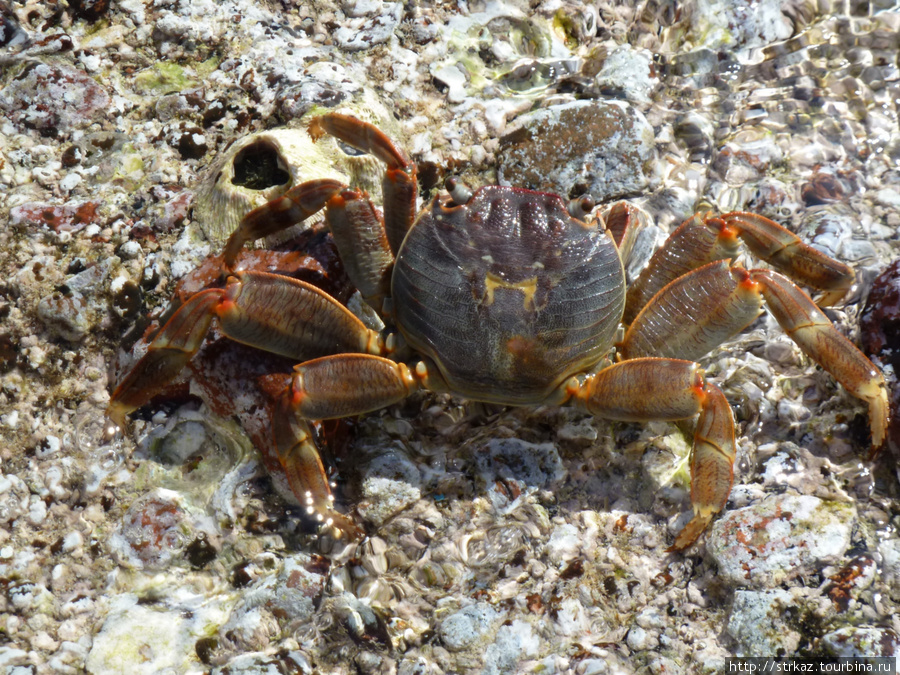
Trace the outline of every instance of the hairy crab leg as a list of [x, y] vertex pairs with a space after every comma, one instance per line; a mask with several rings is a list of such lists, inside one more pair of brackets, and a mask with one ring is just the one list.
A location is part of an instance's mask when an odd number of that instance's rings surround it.
[[735, 452], [733, 415], [726, 399], [718, 387], [705, 381], [699, 364], [684, 360], [651, 358], [641, 358], [622, 362], [588, 376], [579, 384], [574, 378], [566, 386], [572, 402], [579, 405], [598, 417], [624, 421], [681, 420], [700, 414], [695, 431], [691, 456], [691, 498], [694, 516], [678, 534], [669, 551], [682, 550], [694, 543], [725, 504], [732, 487]]
[[691, 499], [694, 516], [677, 535], [673, 544], [667, 551], [679, 551], [691, 545], [705, 530], [715, 515], [724, 508], [731, 490], [734, 478], [733, 467], [735, 456], [734, 421], [730, 405], [721, 390], [714, 385], [706, 383], [703, 389], [705, 396], [701, 402], [702, 409], [695, 430], [691, 458]]
[[281, 397], [273, 411], [272, 422], [273, 435], [278, 459], [285, 471], [290, 487], [309, 515], [313, 516], [325, 527], [333, 528], [337, 536], [346, 533], [350, 539], [361, 539], [364, 533], [352, 519], [336, 511], [333, 506], [334, 500], [329, 482], [317, 448], [312, 439], [311, 430], [306, 422], [292, 412], [289, 388]]
[[769, 270], [751, 270], [752, 279], [760, 284], [768, 307], [782, 328], [800, 348], [803, 352], [826, 370], [854, 396], [867, 403], [872, 437], [872, 458], [876, 455], [884, 440], [890, 416], [887, 387], [883, 375], [860, 350], [838, 331], [808, 295], [779, 273]]
[[381, 312], [384, 298], [390, 294], [390, 284], [394, 258], [385, 230], [384, 222], [364, 192], [348, 188], [333, 196], [328, 203], [326, 219], [340, 253], [347, 275], [365, 299], [376, 311]]
[[803, 284], [826, 292], [818, 301], [819, 306], [828, 306], [840, 300], [852, 286], [854, 277], [852, 269], [809, 245], [775, 222], [757, 214], [740, 212], [732, 212], [720, 216], [730, 227], [736, 228], [741, 239], [755, 255], [791, 278]]
[[415, 219], [416, 213], [417, 189], [416, 166], [386, 135], [373, 125], [348, 115], [329, 113], [312, 119], [307, 130], [314, 141], [328, 134], [359, 150], [372, 154], [387, 165], [382, 184], [385, 228], [391, 251], [396, 255], [405, 236]]
[[655, 252], [644, 270], [628, 290], [623, 321], [626, 325], [630, 324], [646, 304], [665, 286], [679, 277], [696, 268], [717, 260], [734, 259], [740, 251], [737, 239], [737, 230], [729, 226], [725, 220], [718, 218], [709, 218], [702, 214], [697, 214], [683, 223], [671, 234], [662, 247]]
[[218, 289], [211, 289], [194, 295], [176, 311], [150, 344], [146, 353], [133, 367], [113, 391], [107, 411], [108, 418], [119, 428], [124, 428], [127, 415], [147, 403], [175, 378], [196, 353], [204, 339], [214, 316], [214, 308], [222, 301], [225, 291]]
[[881, 447], [889, 417], [886, 385], [882, 374], [849, 340], [839, 333], [807, 294], [778, 272], [758, 269], [747, 271], [739, 267], [729, 267], [727, 261], [717, 261], [682, 276], [657, 293], [630, 325], [620, 346], [620, 354], [627, 359], [650, 355], [676, 358], [697, 359], [742, 330], [760, 314], [763, 300], [782, 328], [806, 354], [827, 371], [854, 396], [867, 403], [874, 450]]
[[363, 414], [379, 410], [403, 400], [421, 387], [421, 378], [406, 365], [378, 356], [362, 354], [339, 354], [310, 360], [295, 367], [290, 387], [290, 405], [295, 412], [307, 419], [331, 419]]
[[315, 359], [296, 366], [290, 385], [284, 391], [273, 414], [272, 424], [277, 454], [297, 498], [325, 525], [344, 531], [355, 538], [361, 535], [359, 528], [348, 518], [334, 511], [332, 494], [317, 449], [312, 441], [306, 419], [331, 419], [372, 412], [403, 400], [421, 387], [421, 378], [405, 365], [381, 357], [362, 354], [339, 354]]
[[301, 222], [325, 207], [330, 199], [344, 189], [346, 185], [334, 179], [316, 179], [299, 184], [280, 197], [249, 212], [229, 238], [223, 252], [225, 269], [230, 272], [234, 270], [237, 257], [246, 242], [256, 240], [279, 232]]
[[630, 324], [645, 305], [665, 286], [691, 270], [716, 260], [733, 259], [739, 254], [738, 239], [744, 242], [752, 253], [802, 284], [825, 291], [819, 303], [825, 307], [841, 299], [852, 285], [854, 278], [853, 272], [847, 265], [835, 260], [804, 242], [792, 233], [769, 219], [752, 213], [732, 212], [716, 217], [700, 214], [693, 216], [677, 228], [652, 258], [640, 276], [629, 289], [623, 322]]
[[259, 272], [247, 272], [229, 280], [225, 300], [215, 309], [222, 331], [227, 337], [263, 350], [298, 360], [345, 352], [381, 353], [384, 349], [380, 334], [368, 328], [354, 315], [325, 292], [305, 282], [278, 275]]
[[226, 289], [211, 289], [192, 296], [168, 321], [150, 345], [147, 352], [113, 393], [107, 415], [121, 427], [126, 415], [146, 403], [178, 374], [200, 347], [213, 318], [217, 318], [222, 332], [236, 341], [299, 360], [348, 351], [380, 353], [385, 349], [378, 333], [367, 328], [348, 310], [322, 291], [302, 281], [267, 273], [248, 272], [229, 278]]
[[384, 223], [365, 193], [348, 187], [338, 181], [330, 179], [319, 179], [297, 185], [282, 196], [248, 213], [226, 243], [223, 263], [226, 270], [233, 271], [237, 256], [245, 243], [281, 231], [298, 223], [322, 209], [326, 208], [326, 221], [331, 231], [348, 275], [353, 283], [376, 310], [381, 310], [381, 300], [389, 293], [390, 273], [394, 261], [385, 232]]
[[619, 347], [619, 354], [625, 359], [647, 356], [654, 356], [696, 360], [745, 328], [761, 314], [763, 301], [759, 286], [743, 268], [730, 266], [728, 261], [722, 260], [706, 265], [681, 276], [658, 292], [631, 323]]

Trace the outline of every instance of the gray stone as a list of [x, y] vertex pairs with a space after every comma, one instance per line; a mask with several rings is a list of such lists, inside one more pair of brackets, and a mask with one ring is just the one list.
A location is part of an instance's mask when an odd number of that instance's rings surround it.
[[362, 482], [362, 499], [356, 507], [361, 516], [377, 526], [381, 525], [394, 515], [416, 501], [421, 497], [421, 477], [417, 466], [397, 450], [378, 456], [367, 465]]
[[461, 651], [472, 646], [491, 629], [493, 624], [502, 616], [487, 603], [479, 603], [465, 608], [444, 619], [439, 629], [442, 641], [445, 647], [452, 651]]
[[786, 580], [805, 574], [812, 574], [825, 564], [837, 561], [848, 548], [853, 523], [856, 519], [856, 510], [853, 505], [823, 500], [810, 496], [782, 495], [771, 497], [746, 508], [729, 511], [712, 526], [706, 548], [719, 567], [719, 575], [733, 585], [760, 588], [774, 587]]
[[726, 630], [738, 645], [736, 653], [742, 656], [776, 655], [780, 649], [784, 653], [794, 653], [799, 643], [800, 635], [785, 626], [783, 616], [786, 609], [795, 605], [796, 601], [790, 592], [780, 589], [768, 591], [736, 591], [731, 613]]
[[499, 158], [498, 177], [501, 184], [552, 192], [563, 196], [587, 194], [599, 202], [645, 190], [649, 183], [655, 157], [653, 129], [641, 113], [629, 104], [619, 101], [575, 102], [539, 110], [519, 117], [516, 129], [502, 138]]
[[824, 635], [822, 641], [828, 651], [839, 657], [895, 657], [900, 656], [900, 637], [893, 629], [881, 627], [864, 627], [848, 626]]

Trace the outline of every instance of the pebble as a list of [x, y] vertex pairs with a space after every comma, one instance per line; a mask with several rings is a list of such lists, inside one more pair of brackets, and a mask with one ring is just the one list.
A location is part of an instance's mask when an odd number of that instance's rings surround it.
[[515, 128], [500, 140], [498, 178], [500, 183], [555, 193], [567, 198], [587, 194], [599, 202], [643, 190], [648, 186], [655, 156], [652, 127], [635, 107], [620, 101], [578, 101], [542, 109], [518, 117]]
[[590, 630], [590, 616], [587, 610], [578, 599], [569, 597], [564, 599], [559, 603], [555, 618], [556, 629], [559, 635], [574, 636], [581, 635]]
[[736, 591], [726, 630], [738, 645], [736, 652], [739, 656], [775, 655], [779, 653], [791, 654], [795, 652], [799, 643], [800, 636], [796, 631], [788, 629], [784, 623], [783, 618], [785, 611], [796, 605], [796, 600], [790, 591], [782, 589], [762, 591], [752, 591], [740, 590]]
[[153, 569], [163, 569], [175, 558], [181, 556], [188, 541], [188, 534], [190, 527], [190, 518], [184, 508], [184, 500], [179, 494], [169, 490], [157, 489], [157, 490], [133, 502], [125, 514], [118, 532], [113, 534], [110, 541], [111, 549], [119, 554], [122, 564]]
[[642, 651], [658, 647], [659, 643], [658, 639], [648, 632], [639, 626], [633, 626], [628, 632], [626, 636], [626, 643], [631, 651]]
[[205, 612], [185, 612], [153, 608], [137, 604], [137, 598], [129, 594], [112, 599], [113, 607], [93, 641], [85, 663], [85, 670], [91, 675], [102, 675], [106, 673], [125, 672], [135, 675], [155, 675], [165, 672], [186, 672], [200, 669], [201, 664], [193, 648], [196, 638], [208, 630]]
[[572, 559], [579, 553], [582, 543], [582, 538], [578, 529], [573, 525], [569, 524], [565, 524], [556, 527], [551, 533], [546, 546], [549, 558], [554, 564], [559, 565]]
[[99, 211], [100, 203], [95, 201], [76, 202], [72, 201], [62, 205], [40, 202], [30, 202], [10, 209], [10, 225], [26, 226], [31, 228], [46, 227], [58, 233], [66, 232], [74, 233], [103, 220], [101, 212]]
[[848, 626], [829, 633], [823, 636], [822, 641], [826, 649], [835, 656], [842, 657], [900, 657], [900, 637], [892, 628], [880, 627]]
[[81, 533], [77, 531], [74, 531], [69, 533], [64, 537], [62, 550], [66, 552], [71, 552], [81, 547], [83, 543], [83, 537]]
[[781, 152], [778, 146], [771, 137], [754, 138], [750, 137], [726, 144], [720, 151], [714, 163], [714, 167], [722, 176], [725, 181], [732, 185], [737, 185], [751, 181], [758, 180], [766, 174], [773, 163], [779, 162], [782, 158]]
[[[356, 3], [360, 16], [352, 16], [334, 31], [334, 37], [337, 43], [345, 50], [350, 52], [366, 50], [388, 41], [399, 23], [403, 13], [403, 3], [382, 3]], [[375, 16], [364, 16], [371, 12]]]
[[[833, 257], [840, 259], [844, 256], [843, 250], [846, 242], [851, 242], [853, 229], [856, 222], [856, 216], [842, 205], [837, 204], [815, 209], [809, 209], [802, 212], [800, 223], [796, 231], [797, 235], [818, 249]], [[851, 248], [859, 248], [859, 244], [854, 244]]]
[[63, 65], [34, 62], [32, 66], [11, 80], [0, 92], [0, 109], [5, 110], [10, 120], [22, 130], [33, 129], [51, 135], [83, 128], [109, 114], [111, 99], [105, 88], [94, 79], [79, 70]]
[[441, 622], [439, 633], [444, 646], [451, 651], [461, 651], [472, 646], [491, 630], [495, 623], [503, 616], [487, 603], [477, 603], [450, 615]]
[[34, 525], [40, 525], [46, 517], [47, 509], [45, 502], [37, 496], [33, 496], [29, 509], [28, 520]]
[[892, 538], [879, 543], [877, 549], [882, 558], [880, 569], [882, 578], [887, 585], [891, 596], [895, 600], [900, 601], [900, 539]]
[[782, 4], [777, 0], [762, 0], [751, 2], [741, 0], [734, 2], [727, 0], [711, 0], [691, 7], [691, 37], [710, 49], [714, 49], [727, 46], [738, 47], [752, 47], [787, 38], [791, 35], [792, 25], [782, 10]]
[[[10, 668], [9, 672], [20, 669], [15, 668], [16, 662], [21, 662], [28, 657], [28, 652], [11, 646], [2, 646], [0, 649], [0, 667]], [[33, 672], [29, 667], [27, 671], [29, 674]]]
[[37, 309], [37, 314], [44, 324], [54, 335], [71, 342], [80, 342], [85, 338], [92, 325], [87, 312], [87, 303], [83, 296], [76, 291], [70, 291], [66, 294], [55, 293], [42, 299], [39, 303]]
[[621, 89], [628, 101], [643, 103], [649, 102], [651, 94], [659, 84], [659, 79], [652, 68], [652, 55], [648, 52], [634, 49], [631, 45], [626, 44], [618, 46], [607, 56], [600, 71], [596, 77], [596, 84], [602, 88]]
[[416, 465], [400, 451], [394, 451], [378, 456], [366, 465], [362, 479], [361, 498], [357, 505], [357, 511], [366, 520], [380, 526], [397, 513], [421, 498], [421, 475]]
[[720, 578], [733, 585], [757, 588], [773, 587], [800, 575], [813, 574], [823, 565], [839, 560], [849, 546], [852, 528], [857, 516], [855, 507], [849, 504], [823, 500], [812, 496], [776, 495], [767, 498], [749, 507], [728, 511], [711, 527], [707, 542], [707, 550], [718, 565]]
[[498, 631], [495, 641], [485, 650], [483, 675], [496, 675], [519, 672], [519, 663], [521, 659], [539, 654], [540, 639], [530, 624], [516, 618], [510, 624], [502, 626]]
[[551, 443], [534, 444], [517, 438], [491, 439], [475, 455], [475, 469], [479, 477], [488, 486], [499, 480], [509, 480], [516, 481], [523, 487], [548, 487], [566, 476], [566, 471], [556, 446]]
[[[220, 630], [221, 639], [233, 642], [245, 650], [263, 649], [276, 634], [288, 625], [299, 626], [308, 621], [315, 611], [314, 601], [321, 597], [325, 583], [324, 569], [317, 568], [317, 560], [306, 554], [297, 554], [286, 558], [276, 574], [268, 574], [252, 583], [232, 610]], [[263, 571], [272, 561], [260, 560]]]

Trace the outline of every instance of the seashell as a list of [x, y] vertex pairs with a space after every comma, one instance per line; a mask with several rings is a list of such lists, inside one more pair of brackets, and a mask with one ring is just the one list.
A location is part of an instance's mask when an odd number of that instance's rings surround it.
[[[207, 177], [197, 189], [194, 210], [194, 219], [211, 243], [221, 245], [236, 228], [246, 213], [282, 195], [296, 185], [312, 179], [333, 178], [368, 191], [380, 202], [380, 181], [383, 168], [375, 158], [338, 142], [332, 138], [324, 138], [315, 144], [309, 136], [304, 124], [303, 128], [281, 128], [254, 133], [235, 142], [213, 164]], [[324, 214], [317, 214], [306, 221], [304, 229], [322, 220]]]

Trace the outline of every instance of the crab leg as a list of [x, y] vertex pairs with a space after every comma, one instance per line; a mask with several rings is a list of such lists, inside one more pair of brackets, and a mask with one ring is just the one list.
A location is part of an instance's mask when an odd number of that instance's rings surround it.
[[223, 253], [225, 269], [229, 272], [233, 271], [237, 256], [246, 242], [274, 234], [303, 221], [325, 207], [330, 199], [346, 187], [342, 182], [332, 179], [318, 179], [299, 184], [280, 197], [248, 213], [228, 239]]
[[214, 315], [214, 309], [221, 301], [225, 292], [220, 289], [211, 289], [196, 294], [180, 307], [160, 331], [150, 345], [145, 355], [139, 360], [113, 392], [107, 410], [107, 416], [117, 427], [124, 428], [126, 416], [148, 402], [173, 380], [194, 355], [202, 343]]
[[733, 483], [733, 464], [735, 456], [734, 425], [731, 409], [720, 389], [704, 379], [701, 368], [694, 362], [673, 359], [641, 358], [619, 363], [587, 377], [581, 384], [570, 382], [566, 388], [573, 401], [599, 417], [627, 421], [672, 420], [686, 419], [700, 413], [694, 436], [691, 458], [691, 498], [694, 516], [678, 534], [670, 550], [682, 550], [696, 541], [714, 517], [725, 505]]
[[113, 393], [107, 415], [121, 427], [126, 415], [146, 403], [174, 378], [200, 347], [213, 319], [218, 318], [222, 333], [236, 341], [299, 360], [347, 351], [381, 353], [383, 344], [379, 335], [366, 327], [354, 315], [324, 292], [302, 281], [265, 273], [248, 272], [229, 278], [225, 289], [211, 289], [192, 296], [165, 324], [149, 347], [147, 352]]
[[805, 243], [789, 231], [772, 221], [757, 214], [738, 212], [731, 212], [720, 217], [731, 227], [735, 227], [741, 239], [754, 254], [794, 280], [816, 289], [826, 291], [825, 295], [817, 302], [821, 306], [828, 306], [840, 300], [852, 286], [854, 278], [853, 271], [847, 266]]
[[256, 272], [247, 272], [229, 280], [224, 301], [215, 308], [223, 333], [230, 338], [266, 351], [298, 360], [349, 351], [380, 354], [384, 346], [378, 333], [369, 329], [355, 316], [326, 293], [308, 283], [278, 275]]
[[889, 420], [889, 408], [887, 388], [882, 374], [860, 350], [835, 329], [833, 325], [808, 296], [782, 275], [770, 270], [751, 270], [751, 277], [760, 284], [768, 307], [782, 328], [807, 355], [826, 370], [853, 395], [868, 404], [874, 456], [882, 445]]
[[417, 185], [415, 164], [382, 132], [376, 127], [351, 116], [335, 113], [329, 113], [312, 119], [307, 130], [314, 141], [328, 134], [364, 152], [370, 153], [387, 165], [382, 184], [385, 228], [391, 251], [396, 255], [405, 236], [416, 217]]
[[306, 419], [329, 419], [346, 417], [376, 411], [403, 400], [421, 387], [421, 378], [407, 366], [378, 356], [362, 354], [338, 354], [308, 361], [297, 366], [291, 382], [289, 398], [291, 409]]
[[326, 219], [340, 253], [348, 276], [367, 302], [377, 311], [382, 311], [382, 301], [390, 292], [390, 278], [394, 259], [382, 219], [364, 192], [347, 188], [329, 199]]
[[324, 526], [334, 528], [338, 536], [345, 531], [352, 540], [361, 538], [363, 533], [352, 519], [336, 511], [333, 506], [334, 500], [329, 482], [317, 448], [313, 442], [310, 429], [306, 422], [292, 412], [290, 398], [290, 389], [286, 389], [273, 412], [272, 421], [273, 434], [278, 458], [284, 470], [292, 490], [309, 515], [314, 515]]
[[742, 330], [758, 317], [762, 310], [762, 297], [759, 286], [743, 268], [730, 266], [728, 261], [720, 260], [701, 267], [678, 278], [656, 294], [631, 323], [619, 347], [619, 353], [625, 359], [651, 355], [696, 360]]
[[233, 271], [237, 256], [245, 243], [281, 231], [298, 223], [322, 209], [326, 208], [326, 221], [331, 231], [350, 279], [368, 301], [379, 311], [381, 298], [388, 294], [393, 258], [381, 218], [365, 193], [349, 188], [341, 182], [331, 179], [318, 179], [297, 185], [282, 196], [248, 213], [226, 243], [223, 263], [226, 270]]
[[317, 450], [311, 439], [306, 419], [325, 419], [345, 417], [375, 411], [402, 400], [421, 387], [421, 379], [405, 365], [381, 357], [362, 354], [341, 354], [315, 359], [296, 366], [291, 382], [280, 397], [272, 421], [276, 449], [295, 495], [319, 521], [357, 537], [362, 533], [350, 519], [334, 511], [332, 494]]
[[705, 214], [697, 214], [680, 225], [653, 256], [647, 266], [635, 282], [629, 287], [623, 321], [626, 325], [631, 323], [646, 304], [666, 285], [695, 268], [717, 260], [736, 258], [739, 252], [736, 229], [729, 226], [723, 218], [707, 218]]
[[782, 328], [806, 354], [827, 371], [854, 396], [867, 403], [874, 449], [882, 445], [889, 416], [886, 386], [882, 374], [849, 340], [839, 333], [807, 294], [778, 272], [758, 269], [747, 271], [739, 267], [729, 267], [727, 261], [718, 261], [688, 273], [663, 288], [631, 323], [620, 346], [620, 354], [626, 359], [650, 354], [695, 360], [737, 333], [758, 316], [763, 299]]
[[733, 259], [738, 255], [737, 238], [741, 239], [754, 254], [801, 283], [826, 292], [819, 304], [832, 304], [841, 298], [852, 285], [854, 276], [850, 268], [805, 243], [792, 233], [771, 220], [755, 214], [732, 211], [717, 218], [698, 214], [684, 222], [652, 257], [648, 266], [629, 290], [623, 321], [628, 325], [659, 290], [671, 282], [691, 270], [716, 260]]

